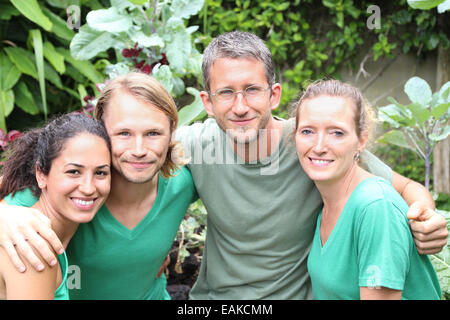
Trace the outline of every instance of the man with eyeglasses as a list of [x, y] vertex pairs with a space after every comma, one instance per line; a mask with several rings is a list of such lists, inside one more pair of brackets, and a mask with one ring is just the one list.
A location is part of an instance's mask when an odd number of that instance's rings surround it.
[[[190, 295], [190, 299], [313, 299], [306, 263], [313, 237], [317, 214], [322, 205], [320, 194], [300, 166], [293, 141], [294, 119], [284, 120], [271, 115], [271, 111], [278, 107], [281, 95], [281, 85], [276, 82], [272, 55], [261, 39], [250, 33], [235, 31], [216, 37], [204, 51], [202, 70], [205, 89], [200, 95], [210, 119], [193, 125], [179, 128], [175, 133], [192, 159], [189, 165], [197, 191], [207, 210], [207, 236], [199, 275]], [[361, 160], [368, 170], [391, 181], [409, 204], [420, 200], [424, 205], [409, 209], [424, 213], [427, 207], [434, 209], [434, 203], [429, 193], [423, 186], [397, 174], [370, 153], [364, 153]], [[415, 222], [411, 224], [414, 236], [423, 240], [416, 240], [417, 247], [427, 254], [439, 252], [446, 243], [447, 232], [444, 218], [433, 212], [426, 222]]]

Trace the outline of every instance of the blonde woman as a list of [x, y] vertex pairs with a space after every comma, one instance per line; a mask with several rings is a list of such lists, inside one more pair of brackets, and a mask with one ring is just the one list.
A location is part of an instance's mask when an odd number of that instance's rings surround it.
[[427, 256], [418, 254], [413, 241], [406, 216], [408, 206], [388, 181], [373, 175], [359, 166], [358, 161], [361, 153], [367, 143], [370, 121], [362, 96], [358, 89], [335, 80], [315, 82], [307, 88], [297, 105], [295, 138], [299, 160], [304, 170], [314, 182], [322, 197], [324, 205], [318, 218], [311, 251], [308, 260], [308, 270], [311, 278], [314, 297], [318, 299], [440, 299], [441, 294], [437, 276]]

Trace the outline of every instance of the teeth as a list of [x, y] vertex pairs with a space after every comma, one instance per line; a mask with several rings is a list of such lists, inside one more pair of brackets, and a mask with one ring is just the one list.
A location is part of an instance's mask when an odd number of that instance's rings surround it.
[[332, 161], [328, 160], [312, 160], [312, 162], [319, 164], [326, 164]]
[[86, 201], [78, 199], [73, 199], [74, 201], [75, 202], [80, 205], [85, 206], [87, 206], [93, 204], [94, 200]]

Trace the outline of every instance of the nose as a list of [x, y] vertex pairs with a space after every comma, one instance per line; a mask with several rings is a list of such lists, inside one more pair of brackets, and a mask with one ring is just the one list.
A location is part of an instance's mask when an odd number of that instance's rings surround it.
[[92, 195], [94, 192], [95, 194], [96, 189], [93, 178], [94, 177], [90, 174], [86, 174], [83, 178], [79, 186], [79, 190], [85, 195]]
[[236, 92], [236, 95], [232, 110], [236, 115], [240, 116], [244, 115], [248, 112], [249, 108], [245, 99], [244, 93], [242, 92]]
[[327, 146], [326, 135], [322, 134], [324, 133], [319, 133], [315, 142], [314, 149], [313, 147], [314, 152], [319, 154], [323, 153], [327, 151]]
[[143, 140], [142, 136], [136, 136], [134, 147], [132, 150], [132, 155], [139, 158], [145, 156], [146, 152], [144, 147], [143, 144]]

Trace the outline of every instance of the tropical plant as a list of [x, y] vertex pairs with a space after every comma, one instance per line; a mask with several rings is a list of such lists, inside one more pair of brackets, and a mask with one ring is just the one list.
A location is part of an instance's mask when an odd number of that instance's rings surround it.
[[110, 79], [134, 69], [138, 69], [151, 75], [160, 81], [173, 96], [180, 98], [187, 93], [193, 96], [193, 102], [180, 111], [180, 125], [187, 124], [196, 118], [206, 115], [199, 96], [199, 92], [196, 88], [201, 80], [201, 63], [202, 55], [196, 50], [192, 33], [197, 30], [197, 26], [186, 27], [186, 20], [197, 13], [203, 6], [203, 0], [186, 1], [182, 0], [159, 1], [135, 0], [110, 0], [110, 7], [90, 11], [86, 17], [86, 22], [72, 40], [70, 44], [70, 52], [75, 59], [88, 60], [101, 57], [107, 52], [113, 53], [108, 60], [102, 59], [106, 73]]
[[418, 77], [413, 77], [406, 82], [404, 90], [411, 102], [409, 105], [402, 105], [393, 98], [389, 96], [388, 100], [392, 103], [378, 109], [378, 118], [382, 121], [387, 122], [393, 129], [382, 135], [377, 141], [396, 145], [413, 150], [425, 161], [425, 186], [429, 188], [432, 152], [437, 143], [450, 135], [450, 126], [448, 122], [450, 118], [450, 82], [445, 83], [438, 92], [432, 93], [431, 89], [426, 81]]
[[[199, 14], [191, 18], [192, 23], [200, 26], [199, 45], [206, 46], [212, 38], [222, 33], [234, 30], [250, 31], [262, 38], [270, 49], [274, 58], [277, 78], [284, 88], [279, 110], [274, 111], [279, 116], [288, 116], [288, 105], [310, 81], [322, 78], [341, 78], [339, 71], [347, 68], [364, 75], [369, 76], [364, 71], [364, 62], [377, 61], [383, 57], [392, 58], [401, 53], [411, 53], [422, 59], [429, 51], [433, 51], [440, 45], [447, 49], [450, 45], [449, 36], [445, 26], [445, 19], [439, 19], [434, 11], [415, 10], [407, 5], [406, 0], [394, 1], [385, 0], [376, 2], [380, 12], [379, 18], [381, 22], [376, 28], [369, 29], [367, 24], [372, 15], [368, 9], [373, 6], [373, 1], [333, 0], [314, 1], [310, 0], [263, 0], [259, 1], [241, 0], [228, 1], [220, 0], [205, 0], [205, 6]], [[362, 64], [355, 65], [356, 57], [363, 52], [367, 52]], [[358, 72], [358, 66], [362, 72]]]
[[[79, 1], [63, 1], [49, 0], [45, 1], [29, 0], [0, 0], [0, 128], [6, 131], [7, 127], [6, 119], [17, 107], [27, 114], [34, 115], [43, 114], [45, 119], [49, 113], [76, 110], [83, 102], [79, 92], [73, 89], [80, 85], [91, 83], [103, 82], [103, 77], [88, 61], [78, 61], [71, 56], [67, 46], [75, 34], [69, 27], [66, 21], [66, 8], [70, 3]], [[95, 4], [89, 2], [88, 7]]]

